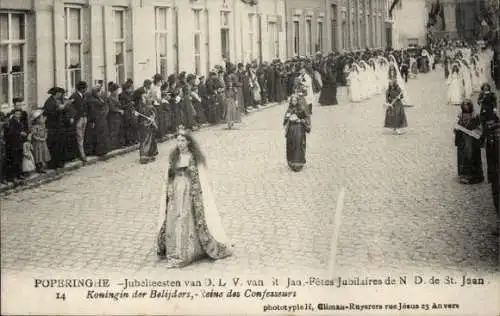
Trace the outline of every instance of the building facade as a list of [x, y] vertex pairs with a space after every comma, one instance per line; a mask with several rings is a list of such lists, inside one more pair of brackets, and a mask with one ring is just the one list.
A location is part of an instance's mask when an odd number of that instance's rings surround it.
[[380, 48], [385, 47], [385, 34], [386, 0], [311, 0], [307, 1], [299, 0], [286, 0], [287, 53], [287, 57], [300, 56], [310, 56], [318, 52], [327, 53], [336, 51], [340, 52], [357, 50], [369, 48]]
[[428, 7], [425, 1], [419, 0], [406, 0], [395, 7], [392, 13], [392, 39], [391, 46], [395, 49], [399, 49], [406, 48], [412, 45], [425, 45], [426, 43]]
[[236, 62], [260, 61], [286, 57], [284, 26], [284, 0], [265, 0], [255, 4], [242, 0], [0, 0], [0, 108], [7, 111], [12, 105], [12, 98], [22, 98], [27, 108], [41, 106], [46, 99], [48, 89], [54, 86], [64, 87], [68, 91], [73, 91], [77, 82], [83, 79], [92, 85], [99, 80], [123, 83], [130, 77], [139, 84], [157, 72], [166, 77], [170, 74], [182, 71], [205, 74], [217, 64], [221, 64], [225, 60]]
[[427, 36], [430, 31], [432, 38], [469, 39], [477, 39], [481, 37], [483, 18], [483, 13], [485, 9], [485, 0], [480, 0], [405, 0], [395, 7], [393, 11], [393, 17], [392, 44], [394, 48], [404, 48], [412, 44], [425, 45], [427, 40]]

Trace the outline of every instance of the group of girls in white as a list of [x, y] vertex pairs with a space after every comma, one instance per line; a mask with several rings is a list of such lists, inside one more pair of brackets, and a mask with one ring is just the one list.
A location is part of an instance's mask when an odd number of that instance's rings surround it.
[[490, 69], [490, 64], [494, 53], [488, 49], [474, 54], [469, 57], [461, 51], [456, 52], [455, 59], [446, 58], [445, 63], [445, 73], [446, 83], [448, 88], [447, 99], [448, 104], [455, 105], [460, 105], [466, 100], [472, 97], [474, 93], [480, 93], [482, 84], [488, 82], [492, 81]]

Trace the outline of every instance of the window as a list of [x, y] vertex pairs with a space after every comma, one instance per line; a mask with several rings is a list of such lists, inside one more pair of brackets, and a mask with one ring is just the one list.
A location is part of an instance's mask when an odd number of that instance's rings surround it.
[[322, 52], [323, 50], [323, 21], [318, 21], [317, 26], [317, 35], [315, 51], [318, 52]]
[[311, 56], [312, 44], [312, 25], [311, 19], [306, 19], [305, 27], [306, 41], [306, 56]]
[[270, 41], [271, 45], [270, 50], [270, 55], [268, 55], [272, 58], [278, 58], [280, 57], [279, 52], [279, 34], [277, 24], [274, 22], [269, 22], [268, 24], [268, 28], [270, 36]]
[[348, 47], [348, 27], [346, 19], [346, 12], [344, 11], [342, 11], [341, 27], [342, 45], [342, 49], [346, 50]]
[[255, 40], [254, 21], [255, 16], [254, 14], [250, 14], [248, 15], [249, 31], [248, 36], [250, 48], [249, 46], [249, 56], [250, 60], [253, 60], [255, 57], [255, 49], [254, 44]]
[[229, 23], [229, 12], [221, 12], [221, 49], [222, 57], [225, 61], [230, 59], [230, 38], [229, 34], [230, 32]]
[[194, 54], [195, 68], [195, 72], [196, 74], [200, 74], [201, 70], [201, 46], [202, 42], [201, 35], [201, 10], [193, 10], [194, 14], [194, 24], [195, 28], [194, 29]]
[[113, 22], [114, 26], [114, 39], [113, 37], [115, 56], [115, 83], [121, 84], [125, 82], [127, 74], [126, 75], [125, 53], [126, 55], [125, 34], [125, 11], [121, 9], [115, 9]]
[[82, 53], [82, 9], [79, 7], [66, 7], [65, 10], [64, 20], [65, 24], [65, 66], [66, 90], [68, 94], [71, 94], [75, 89], [78, 82], [82, 80], [82, 62], [83, 58]]
[[160, 74], [165, 78], [167, 78], [169, 74], [168, 63], [167, 64], [168, 53], [168, 35], [169, 29], [168, 25], [170, 20], [169, 17], [169, 12], [170, 8], [166, 7], [157, 7], [155, 10], [155, 25], [156, 47], [156, 72]]
[[12, 105], [12, 98], [18, 98], [25, 99], [25, 75], [26, 33], [25, 24], [26, 18], [24, 13], [14, 13], [0, 12], [0, 106], [4, 107]]
[[331, 15], [331, 51], [336, 51], [337, 49], [337, 37], [338, 31], [337, 33], [338, 23], [337, 21], [338, 17], [338, 9], [337, 5], [331, 5], [331, 11], [330, 9]]
[[293, 27], [294, 45], [294, 55], [299, 55], [300, 49], [299, 45], [300, 43], [300, 26], [299, 21], [294, 21], [293, 23]]

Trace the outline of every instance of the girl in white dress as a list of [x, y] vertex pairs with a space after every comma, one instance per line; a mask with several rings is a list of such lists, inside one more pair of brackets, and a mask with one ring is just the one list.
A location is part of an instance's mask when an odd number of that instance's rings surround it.
[[359, 62], [361, 63], [360, 64], [364, 70], [363, 75], [364, 84], [363, 85], [364, 91], [363, 95], [365, 100], [366, 99], [370, 99], [374, 94], [374, 83], [373, 74], [371, 70], [371, 67], [363, 60]]
[[464, 99], [464, 86], [459, 64], [452, 64], [452, 70], [446, 82], [447, 86], [448, 86], [447, 97], [448, 104], [455, 105], [460, 105]]
[[479, 93], [480, 91], [481, 84], [481, 80], [478, 69], [477, 61], [474, 55], [471, 59], [471, 64], [470, 62], [471, 67], [471, 71], [472, 87], [474, 93]]
[[381, 85], [381, 80], [380, 76], [379, 65], [376, 60], [375, 58], [371, 58], [369, 61], [370, 68], [372, 69], [374, 80], [375, 89], [375, 94], [378, 95], [381, 93], [383, 87]]
[[381, 83], [382, 88], [383, 87], [381, 91], [384, 92], [389, 83], [387, 73], [388, 75], [389, 62], [385, 57], [381, 56], [378, 58], [379, 62], [379, 75]]
[[348, 76], [348, 79], [350, 83], [349, 90], [350, 97], [352, 102], [356, 102], [356, 103], [361, 101], [361, 95], [360, 93], [362, 89], [361, 84], [360, 75], [360, 71], [359, 67], [356, 63], [352, 63], [351, 70]]
[[457, 61], [460, 65], [460, 74], [461, 74], [464, 85], [464, 98], [469, 100], [472, 96], [472, 83], [470, 73], [468, 67], [464, 64], [462, 60], [457, 60]]

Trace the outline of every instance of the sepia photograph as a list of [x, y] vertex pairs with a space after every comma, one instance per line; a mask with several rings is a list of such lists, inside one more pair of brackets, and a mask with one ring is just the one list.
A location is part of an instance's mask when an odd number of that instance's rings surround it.
[[242, 314], [403, 315], [500, 315], [499, 181], [500, 177], [500, 36], [500, 5], [498, 0], [0, 0], [0, 145], [1, 315], [238, 315]]

